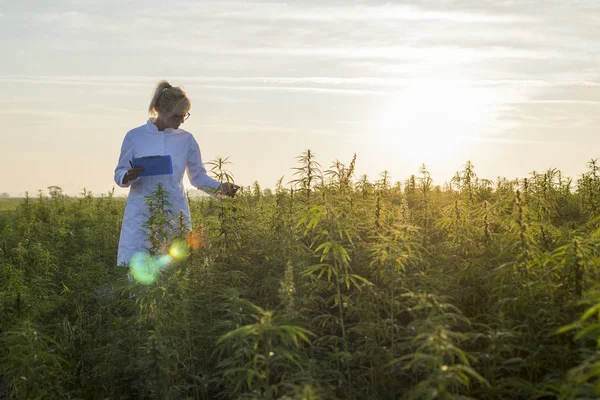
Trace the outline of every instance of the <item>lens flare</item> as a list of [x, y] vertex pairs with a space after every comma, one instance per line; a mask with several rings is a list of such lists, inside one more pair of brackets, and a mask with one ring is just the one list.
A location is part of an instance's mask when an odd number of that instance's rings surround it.
[[186, 259], [190, 253], [190, 249], [186, 242], [180, 240], [173, 243], [169, 250], [169, 254], [153, 257], [146, 253], [140, 252], [134, 254], [130, 261], [130, 274], [133, 279], [139, 283], [146, 285], [149, 285], [157, 281], [160, 270], [165, 268], [174, 262]]
[[190, 248], [196, 250], [200, 249], [200, 248], [204, 247], [204, 232], [201, 230], [196, 230], [191, 232], [190, 232], [187, 238], [187, 243]]
[[179, 261], [186, 259], [190, 254], [190, 250], [188, 245], [186, 242], [182, 241], [175, 241], [172, 245], [169, 251], [170, 256]]
[[161, 269], [162, 269], [169, 265], [173, 260], [173, 257], [170, 255], [164, 255], [159, 257], [156, 260], [156, 264], [160, 270]]
[[155, 282], [158, 275], [159, 267], [155, 261], [152, 257], [142, 252], [139, 252], [134, 254], [130, 262], [130, 272], [132, 276], [137, 282], [145, 285], [149, 285]]

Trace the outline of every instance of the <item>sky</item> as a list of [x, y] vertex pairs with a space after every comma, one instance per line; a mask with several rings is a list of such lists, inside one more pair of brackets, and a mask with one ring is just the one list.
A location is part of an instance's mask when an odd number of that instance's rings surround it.
[[600, 156], [600, 4], [597, 0], [559, 1], [455, 0], [387, 2], [314, 0], [284, 1], [184, 1], [58, 0], [52, 1], [0, 0], [0, 174], [0, 191], [17, 196], [56, 185], [72, 196], [85, 189], [99, 195], [115, 188], [118, 195], [128, 191], [115, 186], [113, 175], [123, 138], [128, 130], [146, 123], [148, 106], [154, 86], [161, 78], [185, 89], [192, 102], [191, 117], [181, 126], [196, 136], [205, 162], [227, 156], [237, 184], [273, 187], [282, 176], [284, 184], [292, 180], [297, 157], [309, 148], [325, 170], [338, 160], [346, 164], [357, 154], [356, 174], [374, 181], [384, 169], [395, 180], [404, 181], [425, 163], [436, 185], [445, 183], [470, 160], [480, 178], [523, 178], [532, 172], [555, 168], [575, 179], [586, 171], [586, 163]]

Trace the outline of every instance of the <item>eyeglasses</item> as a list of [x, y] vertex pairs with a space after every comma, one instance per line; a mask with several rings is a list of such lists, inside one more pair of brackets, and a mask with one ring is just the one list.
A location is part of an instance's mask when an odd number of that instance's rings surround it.
[[187, 120], [190, 116], [190, 114], [188, 111], [186, 114], [182, 115], [174, 115], [172, 116], [175, 120], [183, 122]]

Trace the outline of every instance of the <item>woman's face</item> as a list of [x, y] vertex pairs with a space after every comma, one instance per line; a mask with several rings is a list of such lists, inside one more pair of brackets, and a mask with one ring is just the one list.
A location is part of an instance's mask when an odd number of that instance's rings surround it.
[[189, 111], [184, 114], [176, 113], [171, 114], [167, 113], [160, 113], [159, 111], [158, 119], [160, 119], [166, 128], [178, 129], [181, 124], [190, 116]]

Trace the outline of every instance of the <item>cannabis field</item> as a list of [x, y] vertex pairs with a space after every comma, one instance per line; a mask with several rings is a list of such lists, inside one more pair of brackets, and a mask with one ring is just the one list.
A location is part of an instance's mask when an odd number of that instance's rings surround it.
[[[27, 197], [14, 209], [0, 213], [0, 398], [31, 399], [521, 399], [590, 399], [600, 397], [600, 290], [600, 165], [582, 160], [582, 174], [571, 179], [553, 169], [519, 178], [481, 179], [469, 162], [447, 184], [437, 185], [425, 167], [406, 180], [395, 181], [385, 171], [374, 181], [354, 175], [355, 160], [321, 167], [310, 150], [298, 157], [298, 167], [272, 189], [263, 189], [256, 184], [242, 188], [235, 198], [191, 198], [190, 205], [194, 229], [190, 235], [178, 215], [169, 212], [167, 193], [158, 188], [149, 202], [147, 229], [152, 237], [145, 268], [153, 279], [142, 280], [115, 262], [125, 200], [108, 193], [97, 197], [85, 191], [77, 198], [56, 193]], [[230, 178], [222, 161], [212, 164], [213, 172], [220, 179]], [[179, 243], [178, 256], [155, 268], [153, 262], [173, 253], [173, 243]]]

